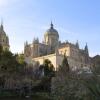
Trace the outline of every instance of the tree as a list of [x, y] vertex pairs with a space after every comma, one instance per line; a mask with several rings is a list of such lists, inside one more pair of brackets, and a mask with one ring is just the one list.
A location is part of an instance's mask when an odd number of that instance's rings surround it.
[[0, 55], [3, 51], [3, 49], [1, 45], [0, 46]]
[[10, 80], [13, 85], [13, 80], [14, 82], [17, 78], [18, 81], [18, 76], [20, 80], [21, 77], [19, 76], [23, 74], [21, 73], [24, 72], [24, 68], [25, 64], [24, 66], [23, 64], [18, 62], [16, 58], [18, 56], [16, 55], [15, 55], [11, 52], [7, 50], [3, 51], [2, 51], [0, 59], [0, 79], [4, 81], [0, 81], [6, 85], [6, 84], [10, 84], [6, 82], [9, 82], [6, 80]]
[[56, 74], [56, 75], [52, 80], [52, 95], [53, 95], [55, 100], [99, 100], [100, 98], [100, 82], [99, 75], [92, 74], [86, 75], [88, 74], [80, 74], [80, 75], [74, 72], [70, 71], [70, 73], [68, 73], [67, 74], [66, 69], [67, 71], [66, 66], [68, 66], [67, 62], [66, 64], [66, 59], [64, 55], [64, 58], [62, 62], [62, 64], [59, 70]]
[[65, 68], [68, 73], [69, 70], [69, 66], [68, 61], [66, 56], [65, 54], [61, 65], [61, 66]]
[[19, 64], [25, 64], [24, 58], [24, 54], [18, 54], [20, 55], [16, 55], [17, 60]]
[[64, 57], [61, 65], [58, 71], [57, 71], [55, 76], [52, 80], [51, 91], [52, 89], [52, 95], [53, 95], [55, 100], [89, 100], [84, 98], [87, 98], [87, 94], [89, 94], [85, 91], [87, 90], [83, 84], [79, 81], [78, 80], [77, 74], [72, 72], [71, 70], [70, 72], [68, 61], [66, 56], [64, 54]]
[[54, 67], [50, 60], [46, 59], [45, 59], [43, 64], [44, 74], [46, 76], [50, 76], [51, 78], [54, 73]]
[[[89, 98], [93, 98], [91, 99], [87, 99], [90, 100], [99, 100], [100, 98], [100, 76], [95, 74], [94, 72], [91, 76], [88, 76], [88, 78], [83, 78], [80, 80], [78, 81], [81, 83], [85, 86], [86, 89], [87, 87], [87, 91], [88, 90], [90, 94], [88, 96]], [[87, 76], [86, 75], [86, 77], [87, 77]]]
[[[41, 74], [43, 74], [44, 73], [44, 75], [42, 75], [42, 77], [39, 78], [41, 80], [37, 87], [36, 87], [37, 88], [37, 92], [39, 88], [39, 91], [43, 91], [43, 92], [50, 92], [51, 91], [51, 79], [52, 79], [52, 77], [54, 77], [55, 74], [54, 67], [50, 60], [47, 59], [45, 59], [43, 65], [40, 65], [39, 70], [41, 72]], [[41, 76], [41, 75], [40, 76]]]
[[66, 55], [64, 55], [64, 57], [60, 66], [59, 67], [57, 74], [62, 74], [63, 76], [68, 74], [70, 70], [70, 68], [68, 67], [70, 67], [68, 63], [68, 61]]
[[91, 59], [91, 60], [93, 64], [93, 65], [92, 69], [94, 73], [99, 75], [100, 73], [100, 55], [97, 55], [92, 58]]

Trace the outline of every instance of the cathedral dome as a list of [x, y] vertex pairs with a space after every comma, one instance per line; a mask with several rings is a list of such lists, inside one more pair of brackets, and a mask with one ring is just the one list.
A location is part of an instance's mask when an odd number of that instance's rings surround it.
[[56, 29], [53, 28], [53, 25], [51, 21], [51, 25], [50, 29], [47, 30], [45, 34], [45, 36], [52, 35], [59, 37], [59, 35]]

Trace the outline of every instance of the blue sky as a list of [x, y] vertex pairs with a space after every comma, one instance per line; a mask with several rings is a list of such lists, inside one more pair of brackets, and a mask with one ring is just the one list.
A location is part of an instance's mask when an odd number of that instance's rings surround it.
[[5, 30], [9, 37], [10, 41], [11, 51], [15, 53], [18, 52], [22, 52], [24, 48], [24, 43], [26, 40], [30, 42], [28, 43], [31, 43], [34, 37], [39, 37], [40, 41], [44, 40], [43, 39], [43, 36], [46, 30], [49, 28], [51, 20], [53, 21], [54, 26], [58, 31], [60, 36], [60, 40], [63, 41], [67, 40], [73, 43], [75, 43], [78, 39], [80, 46], [80, 48], [84, 48], [84, 47], [87, 41], [90, 53], [90, 56], [93, 56], [97, 54], [100, 54], [100, 45], [99, 47], [100, 39], [100, 0], [0, 0], [0, 17], [4, 19], [3, 20]]

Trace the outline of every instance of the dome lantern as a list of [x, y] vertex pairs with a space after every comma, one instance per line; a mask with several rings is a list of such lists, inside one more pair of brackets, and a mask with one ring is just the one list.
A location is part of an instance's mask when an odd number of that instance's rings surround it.
[[53, 24], [51, 20], [51, 29], [53, 29]]

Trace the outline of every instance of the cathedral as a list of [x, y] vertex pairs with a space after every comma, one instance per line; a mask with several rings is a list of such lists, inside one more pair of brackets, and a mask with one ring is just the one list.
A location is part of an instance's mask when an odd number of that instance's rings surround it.
[[90, 67], [90, 60], [88, 48], [87, 43], [86, 46], [85, 45], [84, 49], [80, 49], [78, 41], [74, 44], [71, 43], [67, 41], [65, 42], [61, 42], [59, 39], [59, 34], [58, 32], [54, 27], [52, 23], [51, 21], [50, 27], [44, 34], [44, 39], [42, 43], [40, 43], [38, 38], [34, 38], [32, 43], [30, 44], [26, 41], [24, 45], [24, 49], [25, 61], [28, 63], [36, 64], [34, 63], [39, 62], [39, 64], [43, 64], [43, 63], [45, 59], [49, 59], [52, 63], [54, 66], [56, 71], [58, 69], [59, 65], [61, 65], [64, 55], [66, 55], [68, 60], [68, 62], [70, 66], [70, 68], [76, 68], [78, 69], [84, 67]]
[[7, 50], [9, 50], [9, 46], [10, 48], [9, 43], [9, 39], [4, 30], [3, 23], [1, 23], [0, 28], [0, 47], [1, 45], [4, 51]]

